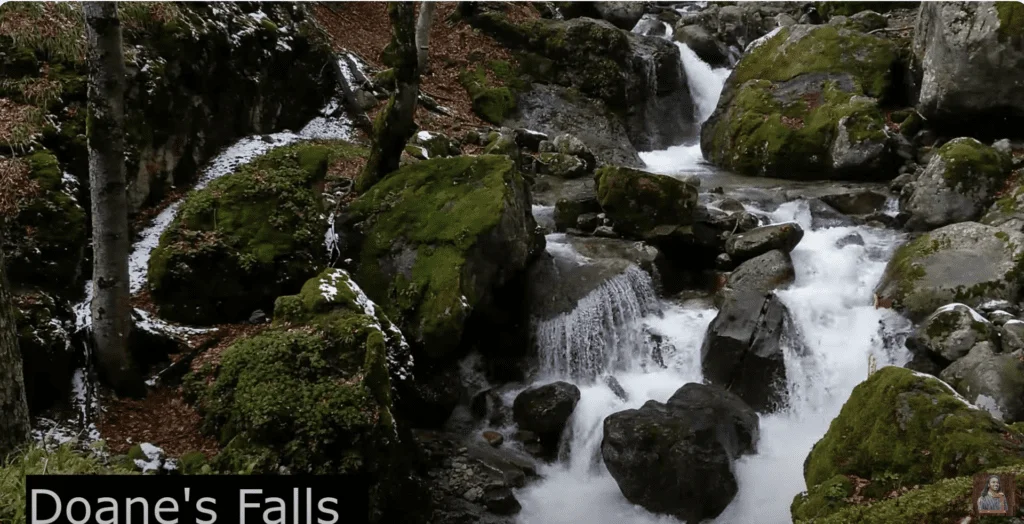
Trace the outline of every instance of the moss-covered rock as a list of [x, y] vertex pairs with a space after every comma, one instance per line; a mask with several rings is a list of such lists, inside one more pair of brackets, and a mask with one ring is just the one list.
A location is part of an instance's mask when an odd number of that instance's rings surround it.
[[515, 69], [508, 62], [500, 61], [491, 61], [481, 65], [477, 65], [473, 68], [464, 70], [460, 73], [459, 80], [470, 96], [473, 111], [484, 120], [493, 124], [500, 125], [513, 114], [517, 106], [516, 93], [524, 88], [523, 82], [518, 79]]
[[674, 177], [654, 174], [623, 167], [606, 166], [597, 170], [595, 177], [598, 202], [606, 214], [613, 222], [616, 230], [627, 235], [641, 235], [660, 225], [671, 225], [682, 226], [694, 223], [697, 198], [697, 188]]
[[877, 298], [892, 301], [893, 306], [915, 321], [920, 321], [940, 307], [953, 302], [959, 302], [971, 307], [976, 307], [989, 300], [1016, 300], [1024, 283], [1024, 234], [971, 222], [965, 222], [946, 226], [919, 237], [901, 246], [889, 262], [876, 291]]
[[835, 485], [836, 475], [852, 475], [869, 482], [862, 492], [867, 498], [878, 498], [901, 487], [927, 484], [946, 478], [968, 475], [1000, 466], [1020, 462], [1024, 456], [1024, 437], [987, 413], [968, 404], [944, 383], [932, 377], [896, 367], [884, 367], [856, 387], [825, 435], [813, 448], [804, 464], [804, 475], [812, 495], [794, 503], [795, 515], [806, 516], [805, 512], [818, 515], [829, 510], [829, 506], [820, 504], [807, 505], [819, 491], [816, 486]]
[[978, 219], [995, 199], [997, 194], [1004, 186], [1011, 169], [1011, 160], [1009, 156], [972, 138], [963, 137], [954, 139], [941, 146], [932, 157], [923, 173], [904, 188], [901, 197], [901, 210], [911, 214], [905, 226], [910, 229], [926, 230], [952, 223]]
[[544, 174], [548, 174], [559, 178], [570, 179], [578, 178], [585, 175], [589, 172], [585, 161], [576, 156], [554, 152], [545, 152], [539, 154], [537, 159], [538, 165], [538, 171]]
[[410, 146], [423, 149], [423, 159], [430, 158], [454, 156], [461, 154], [461, 149], [458, 141], [454, 140], [443, 134], [435, 132], [421, 131], [414, 135], [409, 141]]
[[785, 28], [743, 57], [730, 77], [717, 108], [702, 130], [701, 147], [705, 157], [717, 165], [745, 174], [789, 178], [885, 178], [896, 161], [888, 139], [885, 116], [879, 106], [891, 90], [897, 55], [894, 45], [887, 40], [845, 28], [800, 25]]
[[806, 492], [798, 494], [791, 505], [791, 512], [794, 522], [810, 521], [817, 522], [818, 518], [827, 516], [849, 505], [847, 498], [854, 494], [854, 485], [850, 478], [844, 475], [836, 475], [826, 481], [811, 488]]
[[204, 418], [204, 429], [218, 435], [224, 449], [212, 462], [219, 470], [235, 472], [276, 473], [282, 467], [293, 473], [334, 474], [367, 481], [363, 486], [365, 492], [345, 496], [370, 500], [371, 511], [379, 511], [390, 499], [390, 490], [399, 490], [409, 478], [406, 449], [392, 412], [392, 377], [400, 381], [410, 376], [411, 364], [407, 345], [400, 333], [343, 270], [330, 269], [307, 281], [299, 294], [278, 298], [274, 324], [270, 330], [236, 342], [223, 352], [219, 368], [196, 394], [197, 406]]
[[276, 297], [294, 291], [324, 264], [322, 202], [314, 187], [325, 177], [328, 163], [336, 158], [362, 155], [365, 151], [345, 143], [304, 143], [276, 149], [186, 197], [180, 206], [177, 216], [162, 236], [150, 259], [148, 276], [151, 295], [165, 318], [193, 324], [207, 324], [245, 319], [255, 309], [270, 309]]
[[78, 364], [77, 351], [73, 348], [71, 338], [73, 314], [68, 304], [43, 291], [33, 290], [14, 294], [14, 317], [18, 335], [18, 343], [22, 356], [26, 393], [30, 409], [34, 414], [62, 399], [70, 389], [72, 376]]
[[459, 347], [466, 321], [474, 311], [491, 303], [495, 291], [524, 269], [529, 261], [542, 249], [543, 239], [537, 232], [531, 209], [528, 190], [522, 176], [507, 156], [483, 155], [428, 160], [404, 167], [379, 183], [351, 204], [343, 221], [353, 231], [348, 248], [358, 266], [354, 276], [371, 298], [379, 303], [413, 343], [434, 358], [450, 355]]
[[[26, 186], [16, 201], [20, 201], [12, 215], [6, 217], [5, 229], [1, 232], [9, 279], [16, 288], [38, 288], [70, 298], [80, 293], [81, 268], [86, 242], [86, 214], [76, 199], [77, 185], [72, 178], [64, 176], [56, 157], [48, 150], [41, 150], [22, 157], [0, 160], [0, 170], [4, 171], [6, 187], [0, 189], [8, 199], [15, 185], [23, 182]], [[25, 175], [19, 182], [14, 181], [20, 174]]]

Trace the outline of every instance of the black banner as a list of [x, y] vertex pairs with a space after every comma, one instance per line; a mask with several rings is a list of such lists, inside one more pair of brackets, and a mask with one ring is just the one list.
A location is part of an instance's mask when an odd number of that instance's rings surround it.
[[29, 475], [26, 484], [26, 524], [358, 524], [367, 520], [366, 486], [355, 485], [350, 478], [326, 476], [255, 476], [233, 475], [223, 476], [149, 475]]

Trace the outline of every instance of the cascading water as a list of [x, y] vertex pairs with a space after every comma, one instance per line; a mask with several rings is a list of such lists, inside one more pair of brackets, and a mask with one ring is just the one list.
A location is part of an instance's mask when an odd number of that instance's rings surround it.
[[[748, 205], [748, 210], [773, 222], [798, 222], [806, 233], [792, 254], [796, 275], [795, 283], [777, 293], [792, 315], [794, 332], [788, 335], [800, 341], [801, 353], [785, 352], [789, 403], [784, 410], [760, 417], [761, 435], [757, 453], [736, 461], [736, 473], [739, 490], [731, 505], [714, 521], [722, 524], [789, 523], [792, 497], [806, 488], [801, 467], [813, 444], [823, 435], [856, 384], [867, 378], [870, 356], [881, 366], [903, 364], [908, 356], [901, 343], [910, 323], [890, 310], [873, 307], [872, 290], [902, 235], [894, 231], [860, 226], [812, 230], [807, 202], [793, 201], [767, 213]], [[521, 524], [615, 523], [647, 524], [679, 522], [674, 518], [652, 514], [626, 500], [600, 459], [603, 419], [612, 413], [641, 406], [648, 400], [666, 401], [682, 384], [701, 381], [700, 348], [705, 332], [717, 311], [700, 302], [678, 303], [652, 298], [645, 313], [635, 306], [638, 279], [625, 286], [626, 279], [608, 283], [578, 303], [576, 310], [536, 326], [543, 366], [539, 381], [564, 380], [576, 383], [582, 393], [566, 431], [570, 456], [561, 462], [542, 467], [543, 480], [525, 487], [518, 495], [523, 507], [518, 519]], [[702, 122], [714, 107], [728, 70], [713, 70], [685, 49], [681, 49], [695, 103]], [[699, 146], [677, 146], [664, 151], [640, 153], [649, 170], [669, 174], [714, 173], [702, 163]], [[624, 401], [595, 375], [611, 374], [627, 393]], [[549, 253], [568, 257], [566, 243], [550, 236]], [[652, 362], [660, 338], [664, 366]], [[854, 233], [863, 239], [863, 244], [837, 241]]]

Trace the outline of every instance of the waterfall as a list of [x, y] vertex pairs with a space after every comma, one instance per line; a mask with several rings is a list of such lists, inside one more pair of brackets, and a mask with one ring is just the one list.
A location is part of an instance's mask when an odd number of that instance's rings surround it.
[[622, 273], [612, 278], [580, 300], [574, 310], [540, 322], [536, 325], [536, 338], [542, 373], [553, 377], [568, 377], [578, 380], [591, 380], [602, 374], [611, 372], [629, 363], [644, 351], [645, 335], [633, 327], [639, 320], [659, 307], [653, 283], [648, 274], [635, 266], [630, 266]]

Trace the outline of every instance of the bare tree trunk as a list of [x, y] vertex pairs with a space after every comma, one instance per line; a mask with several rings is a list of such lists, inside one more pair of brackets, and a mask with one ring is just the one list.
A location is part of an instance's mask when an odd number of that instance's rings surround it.
[[18, 344], [11, 291], [6, 277], [4, 256], [0, 249], [0, 462], [10, 452], [28, 440], [30, 435], [30, 423], [24, 383], [22, 359]]
[[417, 51], [415, 41], [415, 21], [414, 4], [410, 2], [390, 2], [388, 10], [392, 28], [392, 43], [396, 64], [394, 69], [397, 88], [387, 105], [378, 116], [375, 123], [369, 159], [356, 187], [363, 193], [388, 174], [398, 169], [401, 156], [407, 142], [415, 132], [416, 126], [414, 118], [419, 89], [419, 69], [417, 63]]
[[141, 384], [131, 362], [128, 344], [131, 327], [128, 262], [130, 243], [127, 215], [126, 182], [124, 156], [124, 112], [125, 68], [122, 47], [121, 29], [115, 2], [84, 2], [83, 6], [87, 28], [89, 81], [88, 98], [89, 121], [88, 138], [94, 256], [93, 261], [93, 297], [91, 305], [92, 326], [100, 375], [120, 393], [134, 393], [141, 389]]
[[419, 70], [421, 75], [429, 73], [429, 39], [434, 10], [436, 3], [428, 1], [423, 1], [420, 5], [420, 10], [417, 21], [416, 30], [416, 44], [418, 55], [417, 59]]

